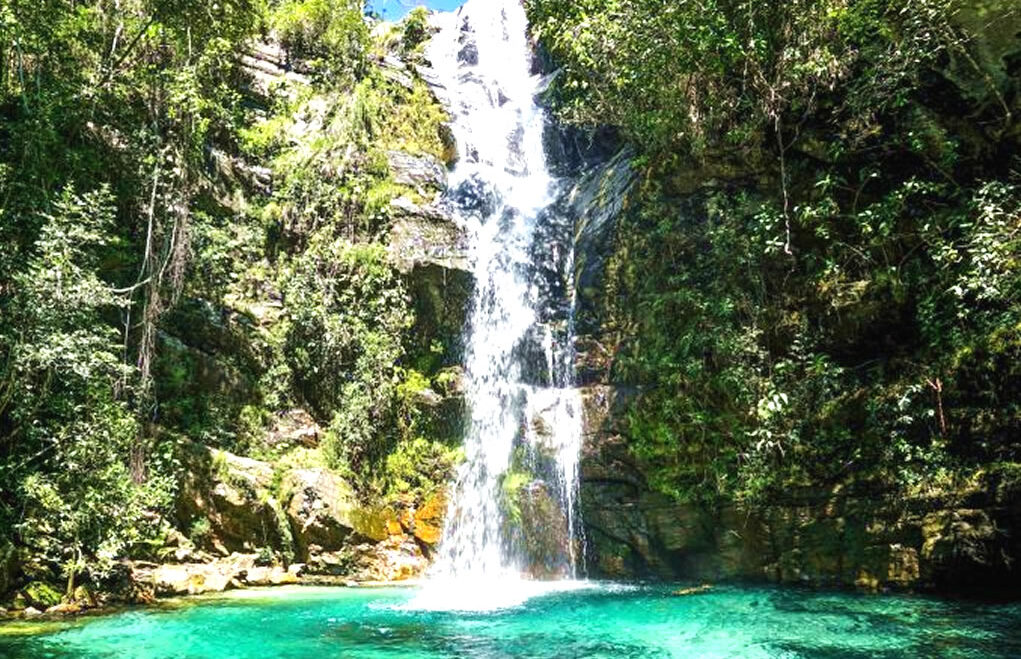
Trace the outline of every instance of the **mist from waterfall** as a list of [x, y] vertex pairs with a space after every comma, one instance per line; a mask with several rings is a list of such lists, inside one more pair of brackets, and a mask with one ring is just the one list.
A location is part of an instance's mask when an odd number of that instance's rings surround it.
[[[450, 177], [448, 196], [471, 238], [476, 287], [465, 345], [465, 386], [469, 418], [464, 442], [465, 458], [452, 485], [446, 525], [431, 576], [416, 604], [430, 608], [485, 609], [512, 604], [539, 590], [570, 587], [579, 572], [578, 466], [582, 429], [581, 398], [574, 385], [572, 231], [548, 211], [563, 185], [549, 172], [544, 151], [545, 112], [535, 102], [542, 78], [534, 72], [524, 9], [517, 0], [469, 0], [459, 11], [433, 15], [434, 34], [426, 56], [431, 64], [430, 81], [450, 112], [461, 159]], [[525, 516], [526, 504], [546, 514], [537, 522]]]

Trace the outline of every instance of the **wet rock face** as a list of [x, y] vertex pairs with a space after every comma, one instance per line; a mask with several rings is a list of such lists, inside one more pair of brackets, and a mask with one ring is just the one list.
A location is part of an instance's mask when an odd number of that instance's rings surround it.
[[458, 53], [458, 61], [468, 66], [477, 66], [479, 62], [478, 46], [473, 42], [467, 42]]
[[494, 213], [500, 202], [499, 195], [490, 184], [475, 175], [459, 185], [450, 193], [450, 197], [462, 213], [481, 218], [489, 217]]
[[[621, 139], [612, 128], [582, 129], [550, 122], [546, 125], [543, 136], [543, 144], [549, 166], [557, 176], [568, 177], [577, 177], [594, 170], [613, 159], [623, 149]], [[550, 76], [547, 82], [551, 82], [555, 76]]]
[[[468, 253], [468, 237], [446, 202], [439, 201], [428, 205], [420, 205], [402, 197], [392, 204], [393, 223], [390, 234], [389, 250], [399, 270], [405, 275], [416, 322], [410, 333], [409, 357], [419, 368], [431, 372], [460, 364], [463, 350], [463, 330], [467, 321], [474, 285]], [[436, 346], [442, 348], [437, 355]]]
[[409, 531], [422, 543], [432, 549], [438, 546], [442, 538], [443, 527], [448, 505], [448, 496], [444, 490], [433, 495], [419, 508], [415, 512], [411, 519]]
[[541, 481], [535, 481], [523, 487], [519, 495], [519, 505], [521, 513], [520, 537], [528, 563], [528, 571], [535, 578], [558, 578], [567, 576], [569, 567], [564, 559], [568, 554], [568, 545], [570, 539], [567, 533], [567, 524], [563, 509], [555, 497], [549, 492], [548, 485]]
[[861, 588], [869, 591], [890, 588], [964, 592], [1007, 592], [1021, 583], [1021, 573], [1011, 564], [1021, 545], [1008, 531], [1021, 525], [1021, 488], [990, 483], [965, 496], [908, 499], [865, 490], [805, 490], [788, 493], [784, 499], [763, 507], [724, 505], [712, 510], [693, 504], [680, 504], [652, 491], [644, 479], [641, 464], [631, 455], [619, 419], [636, 393], [600, 385], [585, 390], [587, 428], [582, 463], [582, 513], [586, 530], [588, 570], [594, 576], [617, 578], [657, 577], [666, 579], [739, 580]]

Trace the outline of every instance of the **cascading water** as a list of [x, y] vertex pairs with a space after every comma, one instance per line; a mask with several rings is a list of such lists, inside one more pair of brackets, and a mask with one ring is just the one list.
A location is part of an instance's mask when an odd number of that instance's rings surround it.
[[465, 459], [453, 483], [446, 525], [432, 576], [418, 602], [421, 606], [455, 608], [490, 608], [514, 603], [543, 588], [535, 578], [557, 579], [561, 587], [578, 574], [577, 502], [582, 415], [580, 395], [574, 387], [572, 232], [550, 209], [562, 184], [550, 174], [544, 152], [545, 115], [535, 100], [541, 80], [533, 74], [525, 13], [518, 0], [469, 0], [458, 12], [433, 15], [436, 32], [427, 54], [432, 66], [431, 80], [450, 111], [461, 159], [451, 175], [449, 196], [472, 238], [476, 290], [466, 344], [466, 391], [470, 413], [465, 440]]

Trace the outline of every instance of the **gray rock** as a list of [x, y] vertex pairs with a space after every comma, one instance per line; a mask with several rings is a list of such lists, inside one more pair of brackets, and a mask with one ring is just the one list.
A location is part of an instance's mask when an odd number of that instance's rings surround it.
[[441, 204], [422, 206], [416, 204], [406, 197], [401, 197], [391, 202], [391, 211], [394, 216], [389, 248], [399, 270], [406, 273], [421, 265], [434, 264], [446, 269], [470, 271], [467, 237], [463, 229], [456, 223], [450, 210]]
[[479, 53], [477, 45], [473, 42], [468, 42], [459, 50], [457, 58], [460, 63], [470, 66], [476, 66], [479, 62]]
[[447, 173], [445, 167], [437, 158], [427, 155], [416, 156], [400, 151], [388, 151], [387, 156], [389, 165], [394, 181], [400, 184], [441, 191], [446, 189], [447, 181]]
[[403, 71], [387, 67], [381, 67], [381, 73], [386, 79], [410, 91], [414, 91], [414, 82], [412, 77]]
[[[444, 347], [436, 367], [452, 366], [458, 363], [462, 347], [463, 329], [467, 319], [474, 282], [469, 256], [467, 235], [463, 227], [455, 220], [451, 209], [443, 204], [420, 206], [403, 196], [392, 203], [393, 224], [390, 232], [389, 251], [397, 269], [406, 275], [415, 313], [415, 327], [411, 333], [414, 341], [409, 350], [412, 358], [421, 357], [429, 361], [438, 359], [432, 351], [437, 342]], [[455, 433], [459, 425], [455, 422], [446, 429]], [[451, 412], [461, 408], [458, 402], [451, 402]], [[452, 417], [445, 412], [442, 416], [449, 421]]]

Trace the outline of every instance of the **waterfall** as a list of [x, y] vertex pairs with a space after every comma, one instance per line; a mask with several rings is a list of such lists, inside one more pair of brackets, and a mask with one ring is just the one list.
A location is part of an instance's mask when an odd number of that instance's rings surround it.
[[578, 464], [582, 432], [581, 398], [574, 384], [573, 314], [573, 227], [552, 209], [564, 183], [551, 175], [543, 148], [546, 116], [535, 100], [541, 80], [532, 70], [533, 55], [528, 41], [526, 15], [518, 0], [469, 0], [459, 11], [432, 16], [437, 29], [426, 55], [433, 69], [427, 76], [450, 112], [461, 159], [450, 176], [448, 198], [471, 237], [476, 287], [465, 345], [466, 391], [469, 415], [464, 445], [466, 458], [452, 484], [446, 525], [431, 577], [422, 595], [431, 605], [476, 608], [503, 605], [539, 587], [538, 579], [565, 584], [579, 571]]

